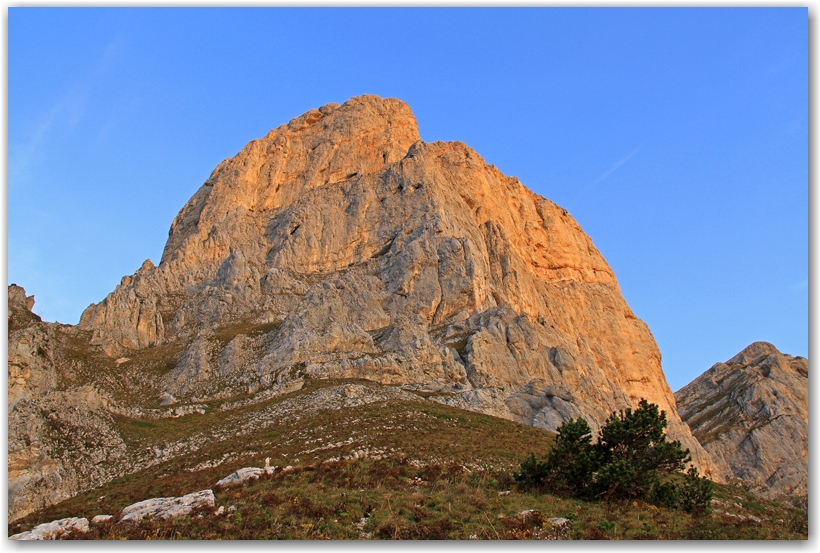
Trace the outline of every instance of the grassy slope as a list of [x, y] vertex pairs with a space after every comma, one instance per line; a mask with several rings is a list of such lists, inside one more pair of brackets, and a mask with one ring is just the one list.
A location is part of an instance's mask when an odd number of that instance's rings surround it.
[[[151, 497], [176, 496], [212, 487], [218, 479], [243, 466], [263, 466], [266, 456], [277, 466], [292, 465], [295, 469], [250, 484], [216, 491], [217, 506], [237, 506], [237, 512], [224, 516], [183, 517], [174, 521], [150, 522], [137, 526], [106, 524], [95, 527], [86, 538], [245, 538], [359, 539], [366, 538], [510, 539], [514, 538], [637, 539], [806, 539], [805, 514], [779, 504], [757, 498], [738, 488], [718, 487], [719, 509], [739, 516], [716, 513], [696, 517], [639, 503], [608, 504], [576, 501], [518, 491], [511, 474], [530, 451], [544, 456], [554, 439], [549, 432], [419, 399], [386, 401], [284, 419], [253, 434], [211, 443], [199, 450], [118, 479], [9, 525], [9, 535], [41, 523], [69, 516], [116, 515], [124, 506]], [[130, 447], [144, 448], [219, 424], [221, 418], [242, 413], [252, 418], [256, 409], [343, 381], [310, 381], [302, 391], [237, 410], [149, 421], [120, 418], [118, 422]], [[569, 530], [557, 531], [544, 519], [559, 516], [573, 520]], [[518, 517], [524, 509], [538, 509], [540, 514]]]

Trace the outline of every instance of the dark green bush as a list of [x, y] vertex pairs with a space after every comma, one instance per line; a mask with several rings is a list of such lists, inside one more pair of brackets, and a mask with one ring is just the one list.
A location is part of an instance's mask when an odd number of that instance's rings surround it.
[[520, 472], [514, 473], [514, 479], [522, 489], [530, 489], [539, 490], [543, 489], [548, 472], [546, 466], [546, 462], [538, 461], [534, 453], [530, 453], [528, 457], [520, 464]]
[[702, 511], [709, 511], [711, 506], [711, 502], [713, 495], [713, 484], [708, 478], [699, 476], [698, 471], [695, 467], [690, 467], [680, 488], [680, 508], [685, 511], [689, 512]]
[[679, 441], [668, 441], [665, 432], [667, 424], [665, 412], [659, 411], [658, 407], [642, 398], [636, 411], [629, 409], [613, 412], [600, 431], [597, 443], [592, 443], [591, 431], [586, 420], [582, 418], [567, 421], [559, 427], [556, 442], [544, 461], [539, 461], [533, 453], [522, 463], [520, 472], [515, 474], [515, 478], [521, 488], [543, 490], [562, 495], [581, 497], [630, 498], [642, 498], [657, 504], [686, 510], [707, 509], [712, 497], [711, 481], [698, 476], [696, 469], [691, 468], [680, 485], [671, 482], [661, 483], [661, 476], [680, 472], [689, 460], [689, 450], [683, 450]]
[[657, 483], [652, 489], [647, 499], [653, 504], [672, 509], [678, 507], [680, 500], [680, 490], [678, 485], [673, 482]]
[[666, 440], [665, 429], [667, 425], [665, 412], [659, 410], [657, 405], [648, 403], [645, 399], [641, 399], [639, 406], [634, 412], [630, 408], [611, 415], [601, 430], [598, 442], [593, 446], [601, 463], [595, 482], [598, 494], [626, 497], [644, 496], [658, 481], [660, 474], [678, 472], [684, 468], [684, 463], [689, 460], [688, 450], [683, 450], [679, 441], [670, 442]]
[[547, 457], [544, 466], [546, 473], [545, 486], [552, 491], [564, 495], [586, 495], [594, 473], [600, 465], [596, 452], [592, 445], [592, 439], [591, 430], [586, 420], [579, 417], [578, 419], [566, 421], [558, 430], [558, 436], [554, 445]]

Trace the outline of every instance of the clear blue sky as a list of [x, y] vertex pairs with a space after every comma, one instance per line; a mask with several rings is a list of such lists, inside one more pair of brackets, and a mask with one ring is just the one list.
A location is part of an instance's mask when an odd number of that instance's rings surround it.
[[220, 161], [237, 153], [246, 143], [311, 108], [366, 93], [403, 99], [413, 107], [423, 140], [462, 140], [507, 174], [571, 211], [613, 268], [629, 305], [649, 326], [659, 344], [668, 381], [674, 390], [757, 339], [771, 342], [784, 352], [808, 357], [808, 16], [806, 8], [774, 9], [77, 9], [9, 8], [8, 27], [8, 278], [36, 296], [35, 311], [47, 320], [75, 324], [86, 305], [99, 301], [148, 257], [158, 263], [172, 218]]

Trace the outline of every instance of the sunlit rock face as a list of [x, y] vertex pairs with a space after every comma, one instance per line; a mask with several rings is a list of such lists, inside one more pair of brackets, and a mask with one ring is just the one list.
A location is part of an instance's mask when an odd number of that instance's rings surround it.
[[808, 495], [808, 359], [780, 353], [771, 343], [755, 342], [726, 362], [716, 364], [675, 394], [680, 415], [711, 456], [722, 477], [741, 480], [752, 485], [752, 491], [769, 498], [783, 498], [805, 503]]
[[183, 343], [186, 349], [173, 370], [157, 380], [157, 396], [200, 399], [270, 389], [306, 375], [313, 377], [355, 377], [433, 391], [439, 401], [553, 430], [570, 417], [585, 416], [596, 430], [612, 411], [636, 406], [641, 397], [659, 405], [668, 414], [669, 434], [691, 450], [695, 462], [709, 473], [713, 468], [708, 456], [681, 421], [661, 368], [661, 355], [649, 329], [627, 306], [611, 268], [568, 212], [505, 175], [462, 142], [422, 142], [410, 106], [398, 100], [363, 96], [314, 109], [248, 144], [239, 154], [221, 163], [175, 218], [159, 265], [147, 262], [102, 301], [85, 310], [79, 326], [113, 358], [167, 343]]

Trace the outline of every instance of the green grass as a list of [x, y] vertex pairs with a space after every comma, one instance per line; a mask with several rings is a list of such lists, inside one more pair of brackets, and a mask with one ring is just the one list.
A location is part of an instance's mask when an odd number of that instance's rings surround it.
[[[31, 528], [36, 524], [70, 516], [116, 515], [124, 506], [152, 497], [177, 496], [212, 487], [219, 479], [244, 466], [263, 466], [266, 456], [278, 467], [292, 465], [296, 470], [267, 477], [249, 485], [216, 490], [217, 506], [237, 506], [235, 514], [218, 517], [210, 513], [136, 525], [103, 524], [81, 537], [105, 539], [425, 539], [653, 539], [807, 539], [807, 523], [803, 513], [778, 503], [766, 501], [733, 486], [716, 486], [716, 497], [725, 502], [719, 508], [739, 517], [716, 513], [694, 516], [637, 502], [604, 503], [580, 501], [521, 491], [514, 484], [513, 473], [530, 450], [543, 457], [554, 442], [553, 434], [536, 428], [443, 405], [421, 398], [385, 401], [337, 410], [295, 413], [253, 432], [205, 443], [200, 449], [117, 479], [105, 485], [28, 516], [8, 526], [9, 535]], [[156, 420], [118, 418], [119, 427], [133, 451], [241, 421], [264, 409], [325, 387], [341, 384], [361, 384], [378, 391], [380, 385], [360, 380], [307, 380], [303, 390], [235, 410]], [[572, 520], [571, 528], [557, 531], [545, 519], [558, 516]], [[356, 451], [370, 450], [370, 458], [350, 459]], [[519, 516], [520, 511], [538, 509], [538, 514]], [[751, 513], [764, 521], [758, 523], [748, 518]]]
[[[453, 462], [414, 466], [404, 456], [391, 459], [330, 462], [303, 465], [290, 472], [281, 472], [249, 484], [216, 490], [216, 506], [237, 507], [234, 513], [220, 516], [204, 511], [170, 521], [152, 521], [139, 525], [104, 524], [96, 527], [88, 534], [71, 536], [77, 539], [804, 539], [807, 533], [799, 531], [800, 522], [793, 516], [782, 523], [745, 521], [717, 514], [689, 515], [683, 512], [658, 508], [642, 502], [588, 502], [518, 491], [513, 486], [509, 494], [499, 495], [507, 486], [509, 473], [478, 468], [470, 469]], [[572, 521], [568, 529], [555, 528], [547, 519], [551, 517], [561, 517]], [[538, 511], [527, 515], [520, 514], [526, 510]]]
[[279, 328], [281, 321], [276, 321], [267, 323], [240, 323], [220, 328], [215, 335], [216, 340], [218, 340], [221, 350], [234, 338], [240, 334], [244, 334], [252, 338], [267, 334]]

